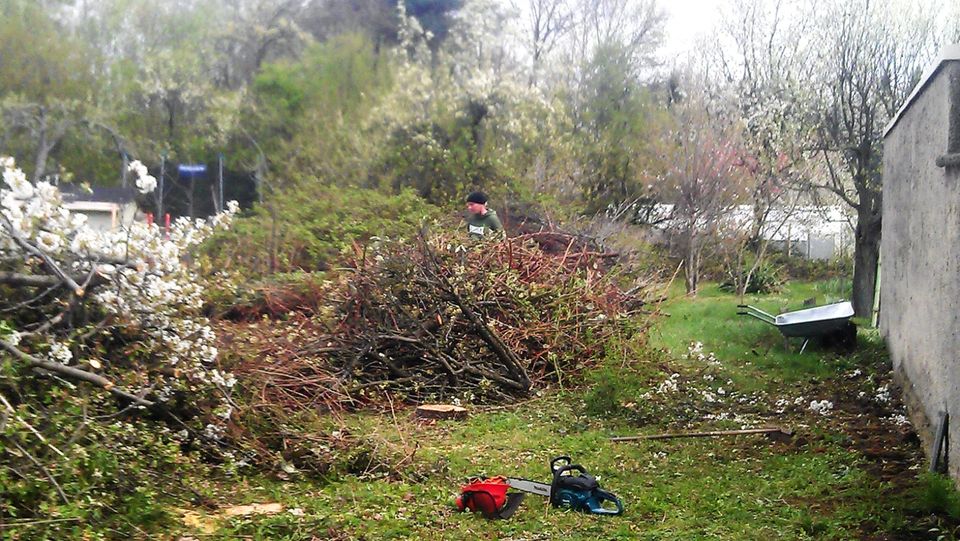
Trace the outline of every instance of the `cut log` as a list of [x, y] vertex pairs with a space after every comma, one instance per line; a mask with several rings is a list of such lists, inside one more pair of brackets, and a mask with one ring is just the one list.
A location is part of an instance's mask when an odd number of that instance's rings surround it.
[[419, 418], [432, 419], [464, 419], [467, 415], [467, 410], [463, 407], [452, 405], [437, 404], [433, 405], [422, 405], [417, 407], [415, 411], [415, 416]]

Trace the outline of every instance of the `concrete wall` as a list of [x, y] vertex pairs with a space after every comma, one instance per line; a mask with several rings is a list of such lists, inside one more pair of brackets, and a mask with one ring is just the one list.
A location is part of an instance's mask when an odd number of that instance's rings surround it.
[[960, 150], [949, 148], [960, 132], [960, 60], [944, 60], [917, 90], [888, 129], [884, 142], [883, 175], [883, 224], [880, 328], [889, 348], [896, 377], [903, 387], [910, 416], [929, 453], [940, 412], [947, 411], [952, 418], [949, 434], [952, 449], [948, 449], [950, 474], [960, 480], [960, 350], [960, 182], [960, 165], [938, 167], [937, 160]]

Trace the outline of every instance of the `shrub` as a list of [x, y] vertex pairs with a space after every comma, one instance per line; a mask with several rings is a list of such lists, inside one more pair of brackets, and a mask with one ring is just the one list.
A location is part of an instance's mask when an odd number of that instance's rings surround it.
[[[6, 465], [0, 471], [0, 519], [14, 539], [61, 539], [72, 538], [99, 539], [97, 532], [113, 531], [109, 538], [142, 535], [144, 529], [156, 528], [168, 519], [166, 512], [171, 495], [201, 503], [201, 493], [186, 486], [183, 480], [206, 469], [194, 455], [183, 454], [174, 429], [139, 417], [135, 411], [117, 415], [113, 399], [88, 394], [67, 383], [51, 386], [21, 385], [16, 396], [31, 404], [21, 403], [0, 432], [0, 460]], [[27, 424], [35, 428], [45, 441], [24, 428]], [[39, 468], [34, 461], [47, 463]]]
[[953, 480], [949, 477], [932, 473], [925, 473], [920, 476], [920, 482], [918, 486], [918, 499], [919, 511], [925, 514], [939, 514], [946, 515], [955, 520], [960, 519], [960, 497], [954, 485]]
[[774, 251], [770, 256], [768, 260], [770, 264], [780, 266], [788, 277], [801, 280], [814, 281], [840, 277], [846, 277], [852, 275], [852, 261], [848, 258], [828, 260], [818, 260], [788, 255]]
[[236, 220], [233, 229], [216, 236], [205, 245], [206, 264], [212, 269], [241, 272], [246, 276], [261, 276], [269, 273], [282, 272], [324, 270], [342, 252], [354, 243], [362, 243], [373, 237], [411, 237], [426, 218], [438, 216], [440, 210], [428, 204], [411, 191], [404, 191], [397, 195], [387, 195], [373, 190], [320, 186], [312, 189], [301, 188], [293, 192], [280, 195], [273, 201], [257, 207], [251, 215]]
[[[745, 292], [749, 294], [766, 294], [775, 293], [781, 291], [786, 282], [785, 274], [782, 268], [768, 263], [763, 263], [752, 274], [746, 288]], [[730, 277], [718, 286], [725, 291], [735, 291], [735, 281]]]

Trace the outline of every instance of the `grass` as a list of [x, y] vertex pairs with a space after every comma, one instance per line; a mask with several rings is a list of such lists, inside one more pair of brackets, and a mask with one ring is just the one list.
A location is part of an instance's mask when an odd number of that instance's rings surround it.
[[[424, 426], [405, 419], [390, 428], [365, 415], [347, 419], [358, 431], [378, 427], [363, 437], [378, 439], [383, 451], [379, 458], [390, 461], [416, 442], [421, 450], [416, 475], [402, 474], [395, 479], [350, 475], [324, 484], [310, 481], [278, 482], [255, 478], [239, 481], [243, 489], [230, 492], [243, 495], [235, 503], [277, 501], [304, 514], [224, 520], [213, 538], [310, 539], [314, 536], [377, 539], [644, 539], [648, 540], [693, 539], [767, 540], [776, 539], [853, 539], [865, 517], [883, 517], [894, 531], [907, 525], [895, 502], [882, 494], [882, 487], [856, 466], [859, 458], [840, 446], [827, 443], [809, 451], [775, 448], [763, 439], [746, 437], [729, 440], [680, 440], [623, 444], [608, 442], [607, 436], [618, 432], [610, 423], [582, 415], [575, 396], [552, 396], [512, 410], [478, 415], [463, 423], [445, 422]], [[464, 476], [503, 474], [547, 481], [547, 461], [558, 454], [570, 454], [601, 478], [601, 484], [621, 496], [628, 510], [624, 517], [599, 517], [551, 509], [541, 498], [529, 496], [515, 517], [508, 521], [488, 522], [475, 515], [456, 513], [451, 503]]]
[[[262, 474], [196, 481], [220, 506], [219, 510], [171, 508], [167, 530], [155, 538], [298, 540], [333, 539], [678, 540], [748, 540], [953, 539], [960, 500], [947, 479], [916, 476], [924, 467], [916, 445], [879, 417], [893, 413], [892, 406], [870, 402], [890, 370], [876, 332], [862, 331], [860, 351], [848, 357], [812, 348], [801, 355], [786, 348], [774, 327], [735, 314], [737, 299], [710, 284], [694, 299], [674, 294], [652, 332], [649, 347], [626, 346], [585, 377], [580, 387], [551, 390], [522, 404], [498, 408], [476, 408], [467, 421], [416, 422], [409, 409], [318, 417], [312, 425], [319, 434], [339, 430], [354, 449], [364, 449], [361, 467], [315, 480], [296, 474]], [[559, 455], [569, 455], [598, 477], [602, 486], [622, 498], [627, 512], [621, 517], [603, 517], [553, 509], [541, 498], [529, 494], [515, 516], [506, 521], [487, 521], [477, 515], [456, 512], [453, 503], [466, 477], [502, 475], [549, 481], [548, 461]], [[756, 436], [611, 442], [609, 436], [775, 424], [794, 427], [795, 438], [783, 443]], [[793, 309], [818, 292], [816, 284], [798, 284], [777, 295], [745, 299], [767, 310]], [[271, 515], [225, 516], [227, 506], [278, 501], [285, 511]], [[812, 399], [832, 399], [837, 407], [827, 417], [808, 410]], [[867, 452], [874, 447], [901, 453], [898, 462], [875, 458]], [[691, 341], [703, 343], [700, 353], [689, 354]]]
[[[711, 283], [707, 285], [692, 299], [675, 286], [671, 291], [671, 299], [661, 307], [668, 316], [665, 322], [652, 330], [652, 345], [666, 349], [675, 357], [683, 358], [692, 342], [701, 342], [704, 350], [714, 353], [735, 381], [749, 389], [765, 388], [772, 384], [791, 384], [814, 377], [828, 377], [854, 366], [850, 359], [829, 351], [823, 351], [809, 346], [802, 355], [797, 353], [802, 343], [799, 339], [791, 339], [788, 343], [775, 327], [750, 317], [737, 315], [739, 299]], [[823, 293], [824, 284], [795, 282], [786, 285], [781, 293], [770, 295], [747, 295], [742, 302], [774, 314], [803, 308], [803, 300], [814, 299], [817, 305], [838, 301], [838, 297]], [[870, 329], [861, 329], [861, 342], [870, 347], [877, 342]]]

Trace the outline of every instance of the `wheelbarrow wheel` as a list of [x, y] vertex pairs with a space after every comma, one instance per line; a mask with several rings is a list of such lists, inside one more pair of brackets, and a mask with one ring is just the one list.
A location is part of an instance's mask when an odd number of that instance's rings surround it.
[[824, 347], [831, 348], [846, 353], [854, 351], [857, 345], [857, 326], [853, 322], [847, 321], [842, 327], [824, 335], [821, 342]]
[[840, 339], [839, 348], [846, 352], [851, 352], [855, 350], [857, 346], [857, 326], [855, 323], [848, 321], [842, 330], [840, 330]]

